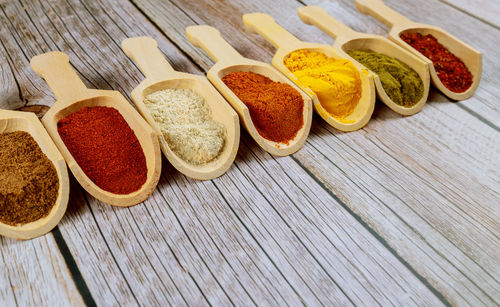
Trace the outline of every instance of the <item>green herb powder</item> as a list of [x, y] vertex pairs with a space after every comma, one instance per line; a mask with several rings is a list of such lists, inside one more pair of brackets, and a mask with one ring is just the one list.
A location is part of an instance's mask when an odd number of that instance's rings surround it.
[[378, 76], [385, 91], [392, 101], [401, 106], [410, 107], [414, 105], [422, 98], [424, 90], [423, 83], [417, 72], [406, 64], [394, 58], [369, 50], [350, 50], [346, 52], [353, 58], [378, 75]]

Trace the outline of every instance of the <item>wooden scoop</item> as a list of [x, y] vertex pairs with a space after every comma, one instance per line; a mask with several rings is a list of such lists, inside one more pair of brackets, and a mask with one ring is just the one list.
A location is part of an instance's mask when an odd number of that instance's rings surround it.
[[[268, 64], [242, 57], [239, 53], [222, 38], [218, 30], [209, 26], [190, 26], [186, 28], [186, 34], [189, 40], [192, 44], [205, 50], [216, 63], [207, 73], [208, 78], [230, 103], [239, 115], [241, 120], [249, 133], [258, 144], [265, 150], [273, 155], [282, 156], [290, 155], [302, 147], [309, 133], [312, 119], [312, 102], [310, 98], [284, 76], [278, 72]], [[289, 84], [297, 90], [302, 96], [304, 102], [303, 113], [303, 126], [298, 132], [294, 139], [287, 144], [274, 142], [266, 139], [261, 136], [254, 125], [248, 108], [225, 84], [221, 79], [227, 74], [240, 71], [252, 72], [266, 76], [274, 81]]]
[[305, 91], [313, 100], [314, 106], [319, 115], [332, 126], [342, 131], [353, 131], [361, 128], [368, 123], [374, 109], [375, 97], [373, 78], [370, 73], [356, 62], [352, 63], [359, 68], [362, 85], [362, 94], [357, 106], [349, 116], [343, 119], [336, 118], [326, 111], [321, 104], [316, 94], [309, 88], [304, 87], [299, 84], [298, 80], [288, 68], [284, 65], [284, 61], [290, 53], [297, 50], [306, 49], [322, 53], [329, 57], [337, 59], [345, 59], [346, 57], [331, 46], [327, 45], [305, 42], [300, 41], [290, 33], [277, 24], [271, 16], [261, 13], [243, 14], [243, 21], [247, 29], [255, 33], [259, 33], [268, 41], [276, 47], [277, 51], [272, 60], [272, 64], [280, 71]]
[[[215, 178], [226, 172], [232, 164], [236, 156], [239, 144], [240, 130], [238, 116], [217, 91], [207, 80], [204, 76], [196, 75], [174, 71], [159, 49], [155, 40], [149, 37], [126, 38], [122, 43], [122, 48], [127, 55], [135, 61], [146, 77], [132, 92], [131, 96], [140, 113], [160, 135], [161, 147], [164, 154], [177, 170], [190, 177], [201, 180], [207, 180]], [[157, 91], [169, 88], [180, 89], [191, 89], [203, 97], [211, 109], [214, 120], [223, 124], [226, 128], [227, 134], [223, 151], [214, 161], [203, 165], [194, 165], [186, 162], [171, 150], [147, 107], [143, 102], [145, 96]]]
[[[445, 95], [454, 100], [463, 100], [472, 96], [479, 84], [482, 72], [482, 55], [481, 53], [444, 30], [435, 26], [413, 22], [385, 5], [383, 1], [379, 0], [355, 0], [356, 7], [362, 14], [369, 14], [381, 21], [391, 29], [387, 37], [406, 49], [412, 52], [423, 60], [429, 63], [430, 74], [434, 85]], [[473, 82], [470, 88], [462, 93], [458, 93], [451, 91], [444, 86], [440, 80], [431, 61], [400, 38], [400, 35], [406, 32], [416, 32], [424, 35], [431, 34], [452, 53], [462, 60], [473, 75]]]
[[42, 125], [34, 113], [25, 112], [0, 110], [0, 134], [17, 131], [24, 131], [30, 134], [44, 153], [53, 164], [57, 173], [59, 183], [58, 196], [54, 205], [49, 214], [45, 217], [30, 223], [27, 223], [20, 226], [13, 226], [6, 224], [0, 223], [0, 235], [18, 239], [31, 239], [42, 235], [53, 229], [59, 222], [66, 211], [69, 195], [69, 180], [65, 162], [62, 156]]
[[[146, 123], [127, 100], [117, 91], [88, 89], [72, 68], [67, 55], [61, 52], [55, 51], [33, 57], [30, 64], [35, 72], [44, 78], [58, 99], [42, 119], [42, 122], [62, 154], [73, 174], [83, 188], [96, 198], [106, 203], [117, 206], [129, 206], [137, 204], [145, 200], [153, 191], [159, 179], [161, 168], [161, 154], [157, 136], [153, 129]], [[57, 124], [59, 120], [85, 107], [102, 106], [116, 108], [136, 135], [145, 154], [147, 169], [147, 180], [139, 190], [128, 194], [115, 194], [102, 189], [92, 182], [82, 170], [66, 147], [57, 130]]]
[[[342, 51], [344, 55], [353, 61], [358, 62], [347, 54], [348, 50], [368, 49], [397, 59], [408, 65], [417, 72], [423, 82], [424, 90], [422, 98], [413, 106], [407, 107], [396, 104], [387, 94], [383, 87], [378, 74], [372, 72], [375, 80], [375, 84], [379, 98], [389, 107], [396, 112], [403, 115], [412, 115], [420, 111], [423, 107], [428, 97], [430, 82], [428, 63], [387, 39], [381, 36], [357, 32], [346, 26], [332, 17], [322, 8], [315, 6], [305, 6], [298, 9], [298, 15], [304, 23], [315, 25], [335, 39], [334, 47]], [[357, 62], [361, 65], [364, 64]]]

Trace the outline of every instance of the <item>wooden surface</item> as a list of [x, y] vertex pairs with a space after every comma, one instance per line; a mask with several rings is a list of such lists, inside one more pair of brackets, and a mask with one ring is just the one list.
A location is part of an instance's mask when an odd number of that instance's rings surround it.
[[[440, 26], [484, 53], [483, 79], [473, 98], [454, 104], [432, 88], [425, 109], [411, 117], [401, 117], [378, 101], [372, 120], [361, 131], [340, 133], [315, 115], [309, 137], [303, 148], [291, 156], [276, 158], [263, 151], [244, 131], [235, 164], [220, 178], [203, 182], [187, 179], [163, 159], [163, 170], [158, 187], [145, 203], [129, 208], [117, 208], [103, 204], [84, 192], [72, 178], [69, 210], [53, 233], [27, 242], [0, 238], [0, 305], [118, 305], [336, 305], [454, 305], [491, 306], [500, 305], [500, 144], [499, 75], [498, 26], [483, 12], [499, 10], [494, 0], [473, 11], [461, 3], [482, 1], [409, 1], [389, 0], [387, 4], [413, 20]], [[65, 51], [87, 86], [94, 88], [115, 89], [128, 97], [144, 77], [122, 51], [119, 44], [126, 37], [145, 35], [153, 36], [175, 70], [201, 74], [213, 64], [205, 53], [188, 42], [183, 31], [187, 25], [209, 24], [218, 28], [223, 36], [245, 57], [270, 62], [274, 50], [264, 39], [243, 29], [241, 14], [259, 11], [272, 15], [278, 23], [300, 39], [332, 44], [332, 40], [318, 29], [301, 23], [295, 11], [302, 4], [316, 4], [354, 30], [386, 35], [387, 29], [373, 18], [359, 14], [351, 1], [229, 1], [145, 0], [127, 1], [0, 1], [0, 6], [0, 105], [4, 108], [52, 104], [55, 100], [48, 86], [28, 67], [31, 56], [52, 50]]]

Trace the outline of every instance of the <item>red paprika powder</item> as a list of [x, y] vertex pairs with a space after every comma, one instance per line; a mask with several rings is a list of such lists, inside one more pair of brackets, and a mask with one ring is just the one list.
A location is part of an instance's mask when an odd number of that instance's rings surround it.
[[276, 142], [281, 142], [287, 144], [295, 137], [303, 125], [303, 112], [304, 102], [302, 96], [298, 91], [288, 84], [276, 82], [265, 76], [251, 72], [233, 72], [223, 77], [222, 80], [248, 108], [253, 123], [260, 135], [269, 140]]
[[114, 108], [99, 106], [95, 107], [85, 107], [58, 121], [58, 132], [67, 148], [85, 174], [98, 186], [102, 189], [115, 194], [128, 194], [138, 190], [145, 183], [147, 176], [147, 167], [144, 153], [136, 135], [119, 112]]
[[422, 54], [431, 60], [438, 76], [443, 85], [451, 91], [458, 93], [465, 92], [472, 84], [473, 77], [463, 61], [452, 53], [445, 47], [431, 34], [423, 35], [419, 33], [413, 33], [409, 32], [400, 34], [401, 39], [410, 45]]

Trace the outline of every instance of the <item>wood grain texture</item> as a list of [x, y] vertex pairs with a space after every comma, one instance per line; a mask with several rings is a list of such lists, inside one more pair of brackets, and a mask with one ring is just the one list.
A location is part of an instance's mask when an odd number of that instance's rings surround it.
[[443, 2], [467, 14], [471, 15], [480, 20], [489, 23], [495, 27], [500, 28], [500, 2], [496, 1], [480, 0], [440, 0]]
[[[74, 255], [85, 278], [104, 278], [87, 283], [97, 302], [109, 300], [111, 292], [119, 302], [135, 299], [140, 302], [159, 303], [167, 301], [175, 305], [181, 303], [196, 304], [204, 302], [216, 305], [231, 303], [242, 305], [257, 303], [278, 304], [307, 302], [311, 304], [341, 302], [347, 303], [369, 301], [426, 302], [439, 305], [437, 298], [391, 254], [363, 228], [353, 227], [351, 236], [360, 236], [375, 246], [375, 251], [359, 249], [358, 253], [369, 259], [366, 263], [350, 263], [351, 254], [346, 250], [332, 258], [328, 256], [329, 251], [335, 248], [333, 243], [323, 243], [321, 254], [313, 243], [324, 239], [326, 235], [336, 238], [335, 232], [357, 223], [337, 205], [339, 226], [327, 228], [328, 223], [317, 225], [307, 221], [312, 217], [301, 215], [284, 217], [290, 202], [297, 198], [290, 192], [298, 189], [282, 170], [277, 176], [250, 158], [245, 171], [238, 170], [242, 157], [257, 151], [262, 159], [270, 159], [269, 155], [259, 151], [248, 139], [244, 142], [252, 147], [247, 152], [242, 149], [234, 167], [224, 176], [210, 182], [198, 182], [186, 179], [167, 166], [159, 186], [152, 198], [143, 205], [125, 210], [119, 210], [103, 205], [86, 195], [90, 210], [79, 212], [74, 217], [87, 223], [74, 221], [61, 225], [61, 232], [68, 238], [82, 237], [89, 241], [74, 245], [74, 251], [86, 243], [99, 251]], [[128, 13], [128, 23], [148, 24], [142, 16], [132, 13], [133, 7], [125, 5], [119, 7], [109, 3], [117, 9], [116, 16]], [[108, 19], [98, 15], [96, 6], [93, 16], [79, 10], [81, 19], [93, 19], [110, 32], [114, 29], [105, 23]], [[110, 261], [103, 266], [109, 271], [97, 275], [88, 260], [96, 256]], [[309, 178], [307, 183], [313, 191], [321, 191], [320, 187], [288, 157], [283, 164], [295, 166], [297, 174]], [[319, 202], [320, 198], [308, 199], [306, 192], [298, 193], [300, 203], [310, 205]], [[127, 65], [126, 69], [136, 82], [142, 78], [135, 66]], [[85, 230], [92, 226], [89, 213], [93, 219], [100, 235], [89, 235]], [[275, 196], [271, 190], [277, 177], [282, 181], [279, 195]], [[115, 54], [116, 61], [129, 62], [122, 53]], [[330, 197], [323, 200], [325, 205], [331, 206], [337, 203]], [[245, 218], [255, 204], [259, 210], [252, 214], [252, 218]], [[258, 190], [251, 182], [262, 182], [266, 185]], [[166, 55], [181, 54], [170, 46]], [[95, 57], [96, 67], [102, 67], [102, 59]], [[119, 42], [121, 33], [113, 33], [112, 38]], [[96, 289], [99, 283], [107, 284], [110, 288]], [[130, 31], [123, 34], [130, 36], [144, 33]], [[274, 202], [283, 205], [279, 212], [273, 206]], [[348, 239], [346, 244], [349, 249], [356, 239]], [[309, 230], [318, 233], [312, 238], [308, 238]], [[250, 179], [244, 174], [252, 170], [254, 174]], [[234, 187], [249, 187], [244, 193]], [[255, 229], [254, 223], [261, 223], [261, 227]], [[387, 297], [385, 293], [401, 294]], [[300, 235], [289, 229], [298, 229]], [[387, 268], [377, 263], [387, 263]], [[149, 32], [156, 31], [150, 25]], [[149, 278], [148, 287], [143, 286]], [[102, 257], [109, 252], [111, 257]], [[108, 247], [104, 249], [103, 239]], [[386, 270], [394, 272], [393, 277]]]
[[[304, 148], [290, 157], [276, 158], [263, 151], [244, 132], [236, 162], [225, 175], [215, 180], [200, 182], [189, 179], [179, 173], [164, 159], [162, 176], [152, 198], [133, 208], [115, 208], [101, 203], [81, 190], [73, 179], [68, 212], [58, 227], [75, 263], [93, 299], [99, 305], [302, 305], [492, 305], [500, 303], [499, 282], [499, 162], [500, 144], [496, 122], [498, 105], [488, 99], [497, 96], [498, 76], [487, 69], [478, 92], [468, 101], [454, 105], [436, 92], [431, 92], [430, 102], [419, 115], [403, 118], [382, 105], [377, 107], [373, 120], [363, 130], [353, 133], [340, 133], [315, 117], [310, 136]], [[1, 42], [10, 65], [2, 67], [2, 74], [19, 83], [20, 93], [11, 85], [0, 90], [0, 94], [19, 98], [28, 105], [38, 104], [51, 105], [54, 99], [46, 84], [31, 71], [28, 62], [33, 55], [51, 50], [60, 50], [69, 54], [72, 63], [89, 87], [120, 90], [126, 96], [144, 77], [120, 49], [120, 42], [127, 37], [143, 35], [153, 36], [175, 70], [201, 74], [213, 64], [204, 52], [191, 46], [184, 35], [185, 25], [210, 24], [221, 30], [223, 36], [245, 56], [270, 62], [273, 49], [258, 36], [245, 33], [240, 14], [263, 10], [300, 38], [316, 37], [318, 42], [332, 41], [317, 29], [301, 24], [295, 12], [299, 2], [285, 1], [272, 5], [264, 1], [245, 1], [209, 2], [136, 0], [137, 7], [127, 1], [0, 1]], [[0, 239], [3, 265], [0, 290], [7, 303], [81, 304], [82, 300], [52, 237], [48, 235], [35, 241], [17, 242]], [[333, 15], [356, 30], [383, 33], [385, 29], [369, 17], [359, 15], [350, 1], [320, 3]], [[464, 14], [468, 36], [490, 27]], [[23, 301], [8, 286], [25, 284], [26, 277], [36, 273], [36, 279], [22, 289]], [[437, 10], [455, 10], [437, 1], [431, 1]], [[137, 6], [156, 24], [150, 23]]]
[[[257, 163], [256, 159], [276, 164], [272, 157], [261, 151], [247, 138], [243, 143], [251, 145], [240, 151], [236, 165], [222, 178], [208, 182], [195, 182], [180, 175], [167, 165], [159, 186], [152, 198], [140, 206], [128, 209], [118, 209], [102, 204], [73, 186], [70, 211], [61, 224], [60, 229], [97, 304], [139, 302], [148, 304], [229, 304], [246, 305], [256, 303], [279, 304], [360, 303], [365, 301], [439, 304], [437, 298], [406, 267], [351, 216], [290, 158], [280, 159], [281, 169], [278, 175], [266, 170], [270, 165]], [[131, 5], [114, 3], [82, 2], [65, 4], [50, 2], [48, 6], [27, 10], [28, 15], [43, 12], [38, 18], [46, 40], [52, 39], [59, 23], [66, 29], [66, 41], [56, 48], [65, 49], [75, 61], [75, 67], [90, 66], [92, 70], [80, 73], [90, 84], [99, 84], [95, 74], [107, 75], [110, 87], [118, 86], [126, 93], [143, 77], [122, 53], [114, 50], [120, 41], [127, 36], [143, 34], [143, 25], [148, 25], [148, 34], [158, 37], [160, 42], [166, 41]], [[298, 210], [307, 205], [310, 210], [317, 210], [314, 203], [322, 203], [321, 210], [331, 210], [332, 217], [318, 224], [311, 222], [321, 217], [302, 213]], [[114, 55], [113, 61], [105, 56], [83, 54], [82, 59], [75, 56], [77, 45], [91, 47], [89, 40], [93, 40], [94, 49]], [[301, 191], [285, 171], [291, 168], [304, 181], [310, 192]], [[174, 55], [187, 65], [191, 65], [173, 45], [164, 42], [169, 56]], [[58, 16], [70, 16], [81, 21], [62, 23]], [[369, 249], [360, 248], [358, 239], [374, 247]], [[353, 260], [352, 254], [358, 254], [361, 258]], [[118, 16], [129, 16], [126, 22]], [[246, 187], [243, 193], [235, 187]], [[351, 229], [347, 238], [344, 229]], [[335, 257], [330, 256], [331, 251], [335, 251]]]
[[[304, 149], [294, 154], [294, 158], [345, 202], [347, 206], [380, 234], [383, 239], [434, 287], [442, 293], [452, 304], [491, 304], [500, 300], [498, 277], [500, 242], [497, 234], [500, 230], [498, 204], [499, 175], [498, 170], [500, 148], [498, 130], [471, 115], [470, 111], [449, 102], [444, 96], [432, 91], [429, 104], [420, 115], [404, 118], [396, 115], [386, 108], [379, 106], [372, 122], [360, 133], [343, 134], [325, 127], [322, 121], [316, 124]], [[300, 23], [294, 10], [301, 4], [290, 2], [277, 6], [269, 6], [262, 2], [212, 4], [202, 8], [188, 1], [175, 1], [176, 6], [140, 0], [138, 4], [172, 40], [181, 46], [206, 70], [213, 64], [201, 51], [185, 45], [184, 37], [172, 29], [179, 27], [174, 24], [179, 21], [186, 26], [192, 23], [209, 24], [218, 28], [229, 42], [246, 57], [269, 61], [274, 51], [261, 37], [247, 33], [242, 25], [241, 14], [260, 10], [271, 15], [283, 26], [302, 39], [315, 37], [317, 41], [327, 43], [333, 41], [319, 30]], [[384, 29], [358, 13], [351, 2], [319, 2], [333, 15], [356, 30], [383, 34]], [[480, 88], [496, 91], [494, 85], [498, 78], [489, 79], [485, 77]], [[476, 93], [474, 97], [463, 103], [478, 102], [484, 95]], [[166, 14], [173, 11], [176, 18], [165, 18]], [[469, 16], [467, 22], [478, 23]], [[366, 25], [376, 30], [370, 32]]]
[[[12, 110], [23, 106], [25, 104], [21, 101], [21, 97], [19, 95], [19, 91], [18, 86], [9, 64], [10, 61], [9, 56], [4, 47], [2, 42], [0, 45], [0, 81], [2, 85], [2, 90], [0, 93], [0, 108], [5, 109]], [[0, 32], [4, 32], [7, 28], [1, 27]]]
[[83, 305], [82, 299], [72, 279], [65, 262], [52, 235], [48, 235], [28, 241], [20, 241], [0, 236], [0, 306], [25, 306], [48, 305], [52, 306], [73, 305]]

